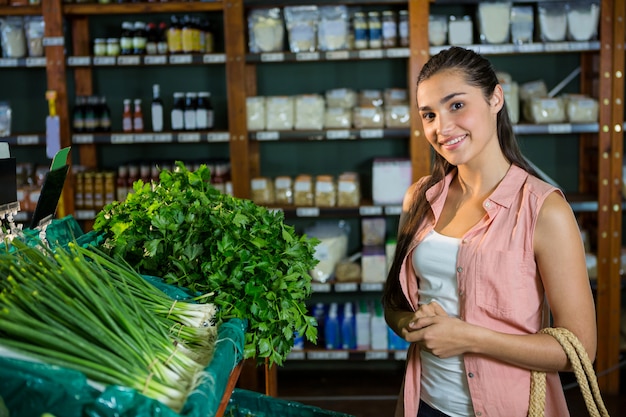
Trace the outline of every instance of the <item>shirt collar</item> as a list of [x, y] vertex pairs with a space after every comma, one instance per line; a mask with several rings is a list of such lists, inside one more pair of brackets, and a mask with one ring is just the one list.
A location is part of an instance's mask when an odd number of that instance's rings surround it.
[[[487, 199], [497, 204], [506, 208], [510, 207], [513, 201], [526, 181], [529, 175], [527, 171], [512, 163], [505, 176], [492, 193]], [[426, 198], [430, 203], [437, 219], [441, 212], [450, 183], [457, 173], [457, 169], [455, 168], [447, 174], [444, 179], [431, 187], [426, 193]]]

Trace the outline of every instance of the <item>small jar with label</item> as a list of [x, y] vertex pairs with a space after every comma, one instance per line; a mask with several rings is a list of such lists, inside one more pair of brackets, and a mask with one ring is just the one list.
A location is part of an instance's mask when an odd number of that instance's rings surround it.
[[408, 10], [400, 10], [398, 17], [398, 29], [399, 45], [403, 47], [409, 46], [409, 21]]
[[127, 21], [122, 23], [122, 30], [120, 38], [120, 51], [121, 55], [131, 55], [133, 52], [133, 23]]
[[174, 104], [171, 113], [171, 126], [172, 130], [177, 131], [184, 130], [184, 120], [185, 98], [185, 93], [181, 92], [175, 92], [173, 95], [174, 100]]
[[116, 56], [120, 55], [120, 40], [117, 38], [109, 38], [107, 39], [106, 48], [106, 55], [111, 56]]
[[380, 15], [380, 13], [376, 11], [370, 11], [368, 14], [368, 30], [369, 40], [368, 44], [369, 48], [373, 49], [377, 49], [382, 47], [382, 25]]
[[107, 51], [106, 46], [106, 40], [102, 38], [98, 38], [94, 40], [94, 47], [93, 52], [94, 56], [105, 56]]
[[184, 116], [184, 129], [188, 131], [192, 131], [197, 130], [196, 116], [197, 106], [197, 94], [193, 92], [188, 92], [185, 97]]
[[398, 40], [398, 32], [397, 28], [396, 15], [394, 11], [390, 10], [385, 10], [382, 15], [382, 42], [384, 47], [388, 48], [392, 48], [397, 46]]
[[355, 12], [353, 19], [354, 41], [354, 49], [366, 49], [368, 46], [368, 23], [366, 19], [365, 13], [361, 12]]

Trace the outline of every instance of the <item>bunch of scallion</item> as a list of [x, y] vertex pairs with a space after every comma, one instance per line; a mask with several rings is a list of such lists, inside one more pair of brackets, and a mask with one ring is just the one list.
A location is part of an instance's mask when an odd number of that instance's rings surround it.
[[129, 387], [180, 412], [190, 392], [194, 390], [212, 357], [217, 333], [214, 323], [215, 308], [214, 304], [175, 301], [135, 272], [126, 264], [91, 248], [86, 248], [70, 243], [67, 248], [57, 248], [54, 252], [43, 247], [31, 247], [17, 240], [12, 241], [15, 251], [0, 253], [0, 346], [43, 362], [81, 371], [92, 381]]

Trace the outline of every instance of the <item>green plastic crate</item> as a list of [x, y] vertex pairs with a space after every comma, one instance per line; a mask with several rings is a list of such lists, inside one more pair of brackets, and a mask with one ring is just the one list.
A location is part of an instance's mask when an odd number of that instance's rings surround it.
[[322, 409], [318, 407], [307, 405], [293, 401], [284, 400], [247, 390], [235, 388], [231, 396], [223, 417], [355, 417], [349, 414], [341, 413]]

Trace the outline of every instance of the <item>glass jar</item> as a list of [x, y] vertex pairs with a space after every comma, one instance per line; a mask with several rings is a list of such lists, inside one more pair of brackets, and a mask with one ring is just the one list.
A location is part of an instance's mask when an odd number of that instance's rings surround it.
[[353, 19], [354, 41], [354, 49], [363, 49], [367, 48], [368, 44], [368, 24], [366, 18], [365, 13], [361, 12], [355, 12]]
[[370, 11], [368, 14], [368, 30], [369, 40], [368, 44], [369, 48], [373, 49], [377, 49], [382, 47], [382, 25], [380, 17], [380, 13], [376, 11]]
[[118, 38], [109, 38], [107, 39], [106, 50], [106, 54], [109, 56], [116, 56], [120, 55], [120, 42]]
[[385, 10], [382, 15], [382, 42], [383, 46], [387, 48], [391, 48], [397, 46], [398, 40], [398, 32], [397, 28], [396, 15], [394, 11], [390, 10]]
[[402, 10], [399, 12], [398, 23], [398, 28], [399, 42], [400, 46], [405, 47], [409, 46], [409, 25], [408, 10]]
[[94, 40], [94, 44], [93, 51], [94, 56], [105, 56], [107, 51], [106, 46], [106, 40], [102, 38], [98, 38]]

